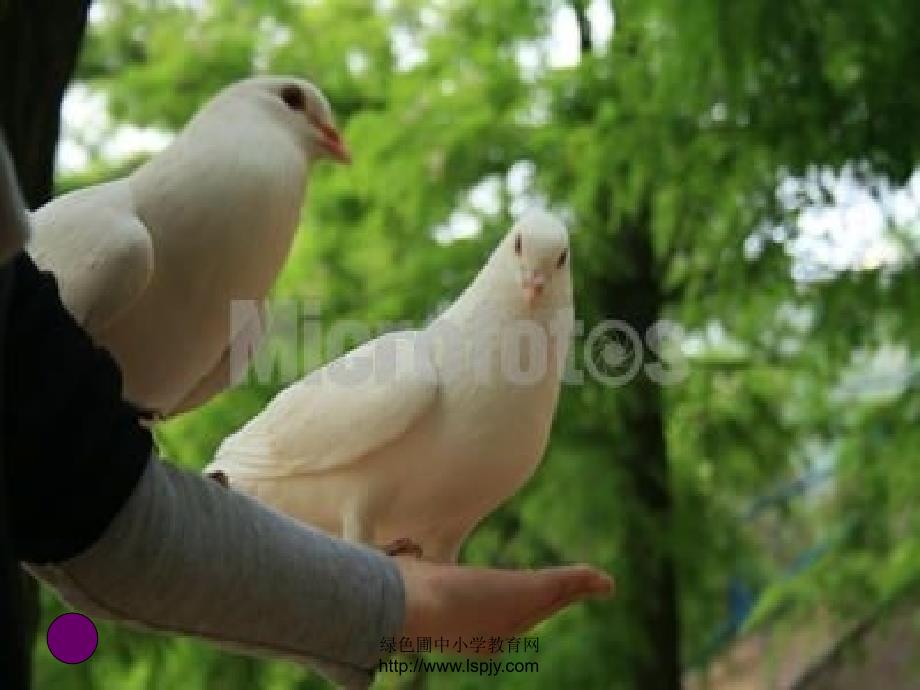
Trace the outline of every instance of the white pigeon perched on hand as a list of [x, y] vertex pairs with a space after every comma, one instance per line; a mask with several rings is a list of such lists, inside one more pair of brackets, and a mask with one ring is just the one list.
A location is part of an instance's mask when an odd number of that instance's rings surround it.
[[567, 229], [553, 215], [539, 211], [527, 214], [511, 229], [469, 288], [425, 330], [390, 333], [366, 343], [278, 394], [261, 413], [224, 441], [206, 472], [294, 517], [351, 540], [380, 546], [390, 553], [413, 551], [432, 561], [455, 562], [461, 544], [477, 523], [517, 490], [534, 473], [545, 450], [558, 396], [573, 320]]
[[[245, 371], [246, 357], [238, 355], [262, 336], [262, 304], [287, 256], [297, 227], [311, 163], [321, 157], [347, 162], [350, 156], [335, 128], [329, 103], [315, 85], [296, 77], [268, 76], [245, 79], [222, 90], [196, 114], [171, 145], [125, 178], [72, 192], [53, 200], [33, 214], [33, 239], [28, 249], [38, 265], [56, 275], [65, 305], [99, 345], [109, 348], [122, 369], [126, 398], [160, 417], [194, 408], [231, 384]], [[248, 302], [250, 320], [232, 324], [231, 305], [235, 300]]]

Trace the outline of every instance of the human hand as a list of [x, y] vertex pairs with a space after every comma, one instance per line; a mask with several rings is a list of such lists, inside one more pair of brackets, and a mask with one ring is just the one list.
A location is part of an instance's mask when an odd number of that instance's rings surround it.
[[452, 637], [493, 636], [508, 637], [520, 634], [569, 605], [588, 598], [608, 595], [613, 587], [613, 580], [605, 573], [586, 565], [556, 567], [537, 570], [505, 570], [430, 563], [413, 558], [395, 558], [403, 578], [406, 595], [406, 613], [402, 634], [411, 638], [441, 636]]

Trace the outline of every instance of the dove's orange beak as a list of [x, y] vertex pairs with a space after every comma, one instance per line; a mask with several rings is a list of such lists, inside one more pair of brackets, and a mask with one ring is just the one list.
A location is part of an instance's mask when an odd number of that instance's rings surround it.
[[546, 283], [546, 278], [545, 274], [539, 271], [533, 271], [530, 275], [525, 277], [522, 283], [522, 287], [524, 291], [527, 304], [532, 307], [542, 294]]
[[329, 124], [322, 122], [317, 119], [313, 119], [312, 124], [321, 134], [318, 144], [329, 153], [330, 157], [342, 163], [347, 164], [351, 164], [351, 155], [348, 149], [336, 128]]

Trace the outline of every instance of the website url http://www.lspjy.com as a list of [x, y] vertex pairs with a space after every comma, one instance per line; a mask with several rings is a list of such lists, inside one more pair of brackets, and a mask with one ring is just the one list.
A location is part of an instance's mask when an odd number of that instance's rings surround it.
[[439, 661], [429, 660], [422, 657], [418, 657], [412, 660], [387, 659], [379, 661], [378, 671], [395, 673], [402, 675], [409, 673], [475, 673], [485, 677], [492, 677], [507, 673], [535, 673], [539, 671], [539, 661], [513, 661], [479, 660], [471, 659], [447, 661]]

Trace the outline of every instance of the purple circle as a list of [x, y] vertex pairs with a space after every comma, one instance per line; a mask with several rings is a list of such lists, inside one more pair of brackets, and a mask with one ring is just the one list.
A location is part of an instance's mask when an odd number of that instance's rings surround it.
[[87, 617], [78, 613], [66, 613], [57, 617], [50, 625], [47, 635], [47, 642], [49, 650], [56, 659], [67, 664], [79, 664], [90, 658], [95, 651], [98, 643], [98, 632], [92, 621]]

